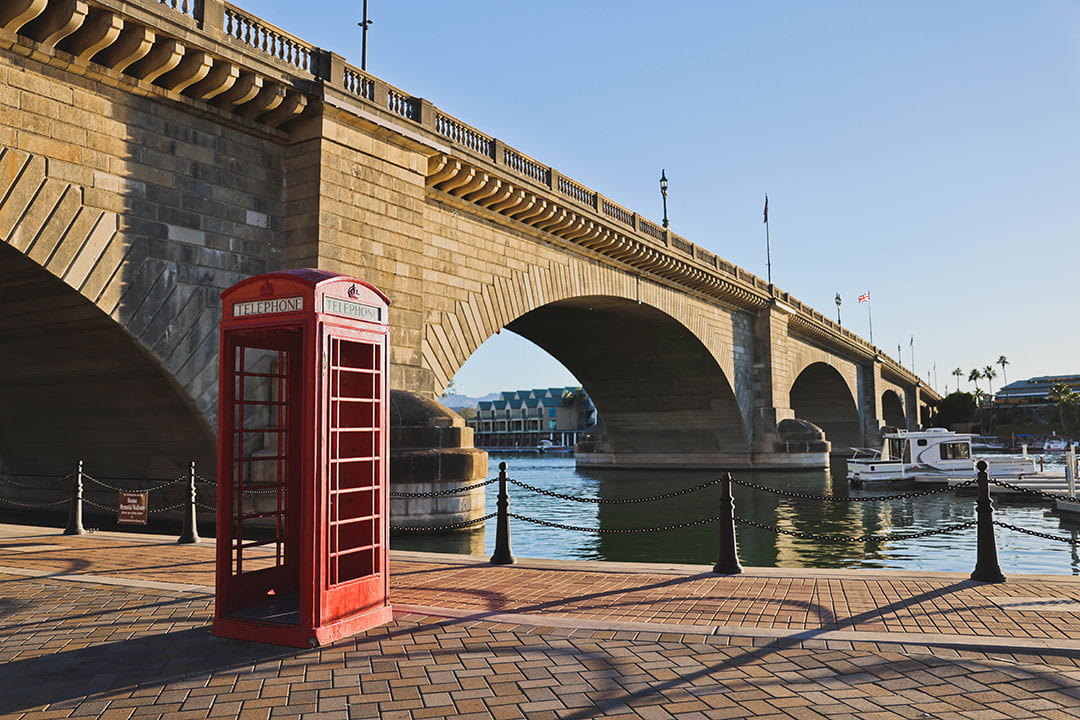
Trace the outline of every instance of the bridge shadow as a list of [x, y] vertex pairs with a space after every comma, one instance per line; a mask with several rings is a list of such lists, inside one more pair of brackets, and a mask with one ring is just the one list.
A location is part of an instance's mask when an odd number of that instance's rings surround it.
[[[962, 581], [883, 606], [836, 621], [830, 629], [824, 627], [793, 632], [789, 635], [771, 640], [767, 644], [751, 648], [734, 656], [692, 672], [686, 673], [629, 693], [617, 699], [619, 704], [663, 693], [724, 670], [738, 668], [754, 662], [759, 662], [784, 649], [798, 646], [806, 641], [816, 639], [827, 633], [855, 627], [863, 622], [890, 612], [900, 611], [922, 603], [945, 597], [958, 591], [979, 585], [971, 581]], [[594, 708], [585, 709], [563, 716], [563, 720], [585, 720], [596, 716], [596, 710], [603, 714], [605, 707], [602, 701]], [[1039, 649], [1040, 654], [1055, 654], [1076, 655], [1076, 651], [1060, 650], [1056, 652], [1052, 649]], [[1067, 685], [1061, 685], [1061, 691], [1070, 690], [1075, 697], [1079, 692]], [[973, 637], [969, 649], [978, 649], [977, 639]]]
[[111, 692], [123, 688], [163, 687], [171, 682], [196, 680], [232, 670], [249, 670], [255, 664], [295, 657], [312, 651], [218, 638], [209, 634], [209, 628], [205, 626], [103, 644], [96, 644], [75, 650], [13, 660], [0, 665], [0, 715], [50, 706], [54, 709], [76, 705], [82, 698]]

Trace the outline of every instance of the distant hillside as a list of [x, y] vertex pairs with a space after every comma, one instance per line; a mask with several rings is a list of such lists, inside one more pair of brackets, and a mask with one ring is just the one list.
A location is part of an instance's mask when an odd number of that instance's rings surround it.
[[439, 397], [438, 401], [445, 406], [457, 411], [467, 408], [477, 408], [480, 401], [496, 399], [500, 397], [500, 393], [494, 392], [481, 397], [470, 397], [462, 395], [452, 394]]

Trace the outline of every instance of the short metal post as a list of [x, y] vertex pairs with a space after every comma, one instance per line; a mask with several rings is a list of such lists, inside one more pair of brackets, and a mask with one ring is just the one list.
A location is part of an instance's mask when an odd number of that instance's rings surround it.
[[197, 531], [196, 510], [196, 464], [193, 460], [190, 465], [190, 471], [188, 481], [188, 491], [185, 497], [185, 504], [182, 531], [177, 544], [186, 544], [197, 543], [201, 541]]
[[719, 551], [717, 561], [713, 569], [713, 573], [724, 574], [738, 574], [742, 572], [742, 568], [738, 560], [734, 524], [734, 504], [731, 489], [732, 478], [730, 473], [725, 473], [721, 478], [721, 490], [719, 532]]
[[499, 488], [497, 500], [497, 520], [496, 539], [494, 553], [490, 559], [490, 564], [497, 565], [513, 564], [515, 560], [511, 552], [509, 519], [508, 515], [509, 501], [507, 487], [506, 463], [502, 461], [499, 465]]
[[69, 508], [69, 516], [66, 528], [63, 533], [65, 535], [78, 535], [87, 534], [83, 525], [82, 512], [83, 490], [83, 460], [78, 460], [77, 472], [73, 483], [71, 501]]
[[1000, 583], [1006, 580], [1000, 568], [998, 560], [993, 523], [993, 506], [990, 496], [986, 461], [978, 461], [977, 466], [978, 498], [976, 503], [977, 519], [977, 561], [975, 569], [970, 576], [972, 580], [989, 583]]

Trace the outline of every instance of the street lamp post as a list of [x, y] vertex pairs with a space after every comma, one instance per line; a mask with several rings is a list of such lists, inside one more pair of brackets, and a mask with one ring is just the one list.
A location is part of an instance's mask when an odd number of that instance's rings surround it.
[[838, 325], [842, 325], [841, 313], [841, 309], [842, 299], [840, 294], [836, 292], [835, 298], [835, 302], [837, 310]]
[[362, 44], [361, 69], [366, 72], [367, 42], [368, 28], [374, 22], [368, 19], [368, 0], [363, 0], [363, 19], [361, 23], [357, 23], [362, 27]]
[[662, 224], [664, 228], [669, 228], [669, 222], [667, 212], [667, 201], [668, 181], [664, 170], [662, 169], [661, 177], [659, 181], [663, 204], [663, 217]]

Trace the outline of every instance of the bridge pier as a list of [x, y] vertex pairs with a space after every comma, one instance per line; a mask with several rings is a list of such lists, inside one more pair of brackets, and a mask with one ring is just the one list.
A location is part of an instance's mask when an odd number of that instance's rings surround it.
[[[392, 390], [390, 401], [391, 454], [389, 471], [391, 491], [399, 493], [429, 493], [451, 490], [484, 481], [487, 471], [487, 453], [472, 446], [473, 429], [466, 426], [462, 418], [437, 402], [406, 391]], [[438, 527], [477, 519], [484, 514], [485, 488], [481, 487], [469, 492], [438, 497], [392, 498], [390, 502], [390, 524], [431, 527], [434, 533]], [[480, 532], [469, 532], [480, 544], [469, 551], [483, 552], [482, 525]]]

